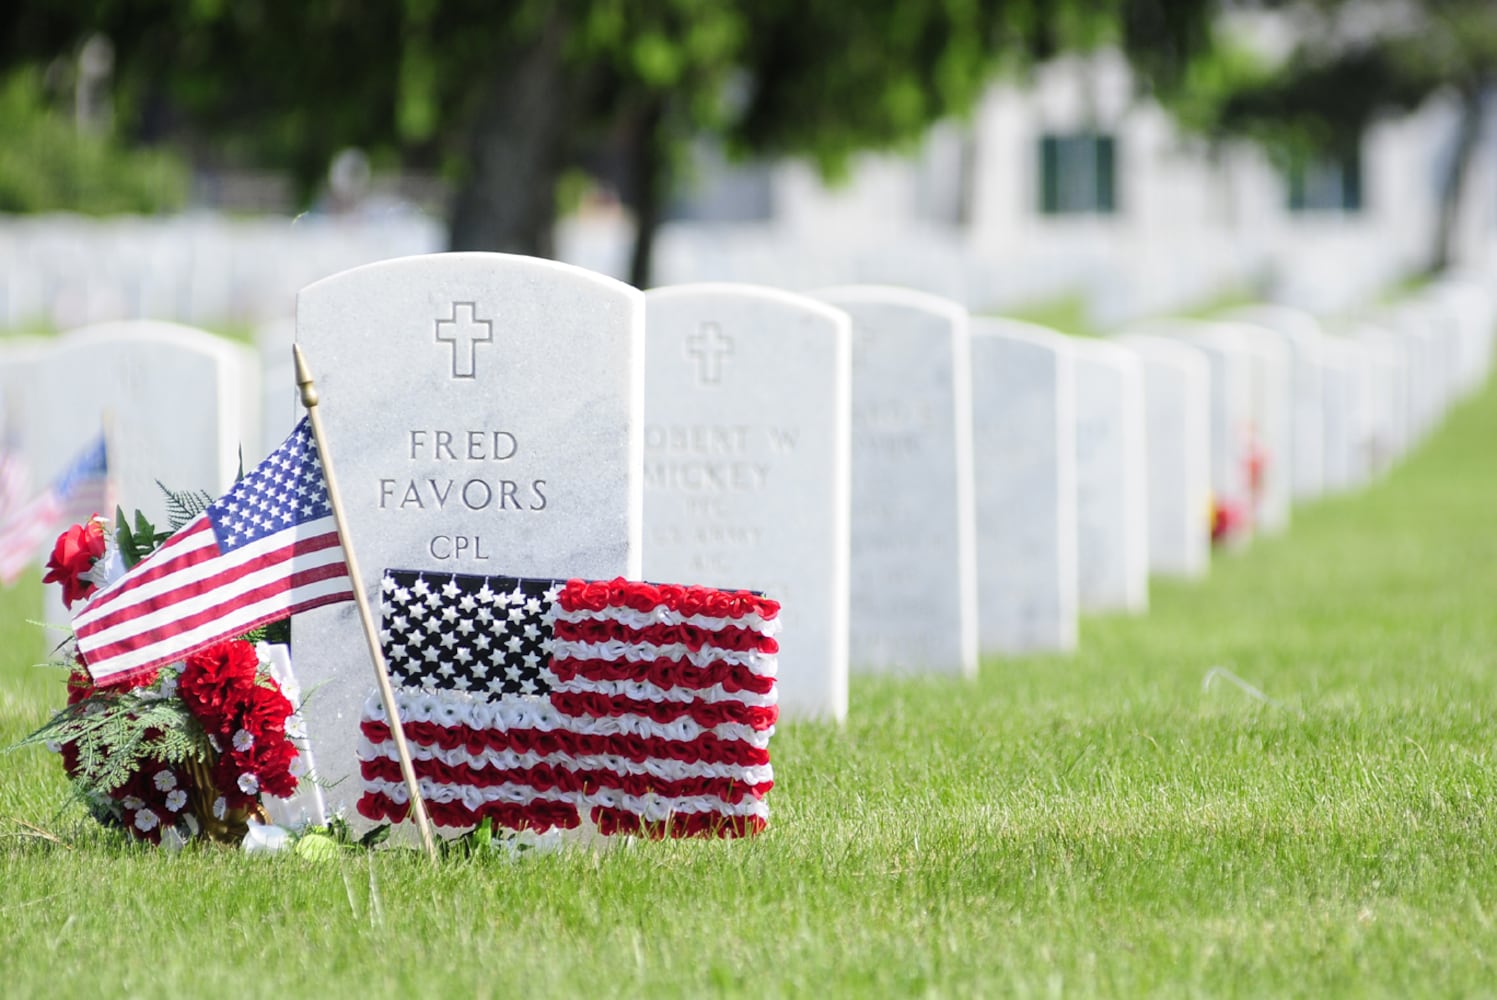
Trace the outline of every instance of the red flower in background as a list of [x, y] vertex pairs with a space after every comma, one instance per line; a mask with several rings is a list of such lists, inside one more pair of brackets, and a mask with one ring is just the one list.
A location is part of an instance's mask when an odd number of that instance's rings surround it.
[[105, 542], [103, 524], [96, 517], [68, 528], [59, 536], [47, 564], [43, 583], [58, 583], [62, 586], [64, 605], [70, 609], [74, 601], [86, 598], [97, 589], [93, 582], [82, 579], [82, 575], [92, 569], [95, 562], [105, 554]]
[[1217, 499], [1213, 504], [1211, 530], [1211, 542], [1220, 543], [1238, 534], [1247, 523], [1248, 519], [1245, 506], [1233, 501]]

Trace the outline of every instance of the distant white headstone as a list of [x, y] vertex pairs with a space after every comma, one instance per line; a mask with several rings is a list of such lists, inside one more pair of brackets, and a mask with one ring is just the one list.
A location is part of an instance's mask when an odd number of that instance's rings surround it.
[[821, 291], [814, 296], [847, 312], [852, 322], [850, 667], [859, 670], [975, 674], [977, 670], [976, 564], [971, 432], [971, 378], [967, 311], [958, 304], [921, 293], [884, 286], [849, 286]]
[[[502, 254], [456, 253], [394, 259], [349, 270], [304, 288], [298, 298], [297, 337], [316, 381], [331, 460], [340, 485], [362, 575], [357, 582], [378, 606], [381, 575], [387, 570], [602, 579], [640, 574], [643, 295], [620, 282], [556, 262]], [[361, 707], [374, 684], [356, 608], [346, 603], [312, 610], [293, 620], [292, 645], [296, 674], [307, 691], [307, 727], [331, 810], [350, 809], [360, 790], [355, 756]]]
[[1379, 468], [1385, 468], [1398, 460], [1407, 450], [1411, 441], [1409, 346], [1407, 339], [1381, 326], [1362, 323], [1351, 327], [1344, 333], [1366, 347], [1375, 361], [1376, 395], [1379, 400], [1374, 435], [1375, 461]]
[[108, 422], [109, 458], [118, 500], [127, 511], [139, 508], [161, 527], [167, 524], [166, 504], [157, 481], [175, 490], [203, 490], [217, 496], [231, 485], [238, 471], [240, 445], [259, 436], [250, 418], [258, 409], [258, 370], [248, 350], [203, 331], [166, 323], [131, 321], [84, 328], [62, 335], [35, 365], [25, 446], [37, 484], [48, 482], [60, 473]]
[[1326, 456], [1325, 484], [1327, 492], [1342, 492], [1362, 486], [1370, 478], [1373, 467], [1372, 439], [1373, 433], [1372, 394], [1372, 375], [1367, 347], [1356, 341], [1340, 337], [1331, 337], [1326, 344], [1325, 432]]
[[1078, 589], [1077, 566], [1076, 373], [1071, 339], [1041, 327], [1007, 320], [973, 319], [972, 326], [973, 408], [978, 570], [979, 642], [985, 652], [1071, 651], [1077, 643]]
[[261, 402], [260, 454], [254, 457], [260, 458], [274, 450], [290, 433], [303, 414], [295, 379], [292, 346], [295, 341], [296, 328], [294, 320], [282, 320], [263, 324], [255, 330], [255, 342], [260, 364], [262, 397]]
[[1192, 579], [1205, 575], [1209, 569], [1211, 532], [1210, 369], [1205, 357], [1185, 344], [1167, 338], [1135, 335], [1119, 337], [1116, 342], [1139, 355], [1143, 370], [1148, 480], [1149, 536], [1149, 572]]
[[1148, 606], [1148, 477], [1142, 373], [1138, 358], [1123, 347], [1079, 337], [1073, 345], [1076, 378], [1077, 446], [1078, 580], [1081, 610], [1143, 612]]
[[817, 300], [750, 285], [696, 284], [657, 289], [647, 294], [644, 572], [647, 579], [757, 589], [783, 603], [777, 694], [782, 718], [845, 718], [847, 707], [849, 509], [850, 327], [847, 315]]
[[1320, 353], [1324, 336], [1317, 321], [1310, 314], [1287, 306], [1257, 305], [1232, 312], [1229, 318], [1252, 325], [1275, 336], [1286, 350], [1290, 368], [1291, 444], [1287, 459], [1292, 497], [1296, 500], [1313, 499], [1323, 491], [1324, 375]]

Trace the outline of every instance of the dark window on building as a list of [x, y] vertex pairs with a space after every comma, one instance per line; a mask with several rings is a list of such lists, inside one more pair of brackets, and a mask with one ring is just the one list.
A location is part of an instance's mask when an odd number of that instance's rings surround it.
[[1363, 208], [1362, 166], [1359, 152], [1353, 151], [1337, 155], [1299, 155], [1289, 161], [1287, 170], [1288, 206], [1291, 212], [1358, 212]]
[[1116, 212], [1116, 143], [1113, 135], [1085, 132], [1065, 135], [1052, 134], [1043, 136], [1040, 143], [1041, 193], [1040, 209], [1045, 214], [1111, 214]]

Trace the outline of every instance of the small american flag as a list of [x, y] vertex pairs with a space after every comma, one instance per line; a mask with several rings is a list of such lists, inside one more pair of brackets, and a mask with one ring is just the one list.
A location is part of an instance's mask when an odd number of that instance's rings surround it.
[[317, 606], [353, 598], [317, 450], [305, 418], [280, 447], [226, 493], [113, 584], [95, 595], [73, 621], [79, 652], [96, 685], [120, 684], [218, 641]]
[[[85, 448], [63, 472], [40, 494], [7, 514], [0, 526], [0, 581], [9, 586], [45, 552], [60, 531], [107, 509], [111, 500], [105, 439], [102, 434]], [[20, 456], [7, 449], [0, 484], [12, 496], [21, 488], [14, 481], [15, 476], [25, 476]]]
[[[428, 811], [436, 826], [470, 829], [488, 817], [496, 826], [540, 832], [579, 827], [585, 816], [601, 833], [661, 836], [741, 836], [763, 830], [769, 813], [764, 798], [774, 782], [767, 746], [778, 714], [775, 678], [779, 605], [753, 593], [622, 581], [595, 582], [458, 575], [387, 570], [382, 581], [382, 641], [396, 685], [397, 705]], [[377, 696], [365, 706], [360, 753], [364, 790], [357, 809], [368, 819], [400, 821], [407, 813], [408, 799], [387, 717]]]

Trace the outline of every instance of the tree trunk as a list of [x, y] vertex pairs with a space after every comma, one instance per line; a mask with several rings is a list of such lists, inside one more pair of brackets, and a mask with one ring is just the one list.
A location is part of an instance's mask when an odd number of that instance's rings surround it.
[[649, 99], [637, 118], [631, 151], [630, 171], [635, 189], [634, 212], [636, 227], [630, 263], [629, 282], [638, 288], [645, 289], [651, 284], [654, 243], [662, 217], [670, 179], [669, 148], [665, 125], [665, 97], [657, 96]]
[[557, 181], [567, 161], [569, 133], [577, 92], [563, 62], [562, 49], [566, 33], [564, 20], [553, 11], [536, 40], [496, 60], [501, 69], [489, 79], [472, 129], [465, 173], [454, 198], [449, 223], [449, 245], [452, 250], [490, 250], [544, 256], [553, 255]]
[[1453, 263], [1459, 234], [1459, 219], [1467, 177], [1476, 150], [1485, 113], [1487, 89], [1484, 80], [1461, 87], [1461, 111], [1456, 143], [1440, 189], [1440, 209], [1431, 256], [1430, 273], [1443, 271]]

